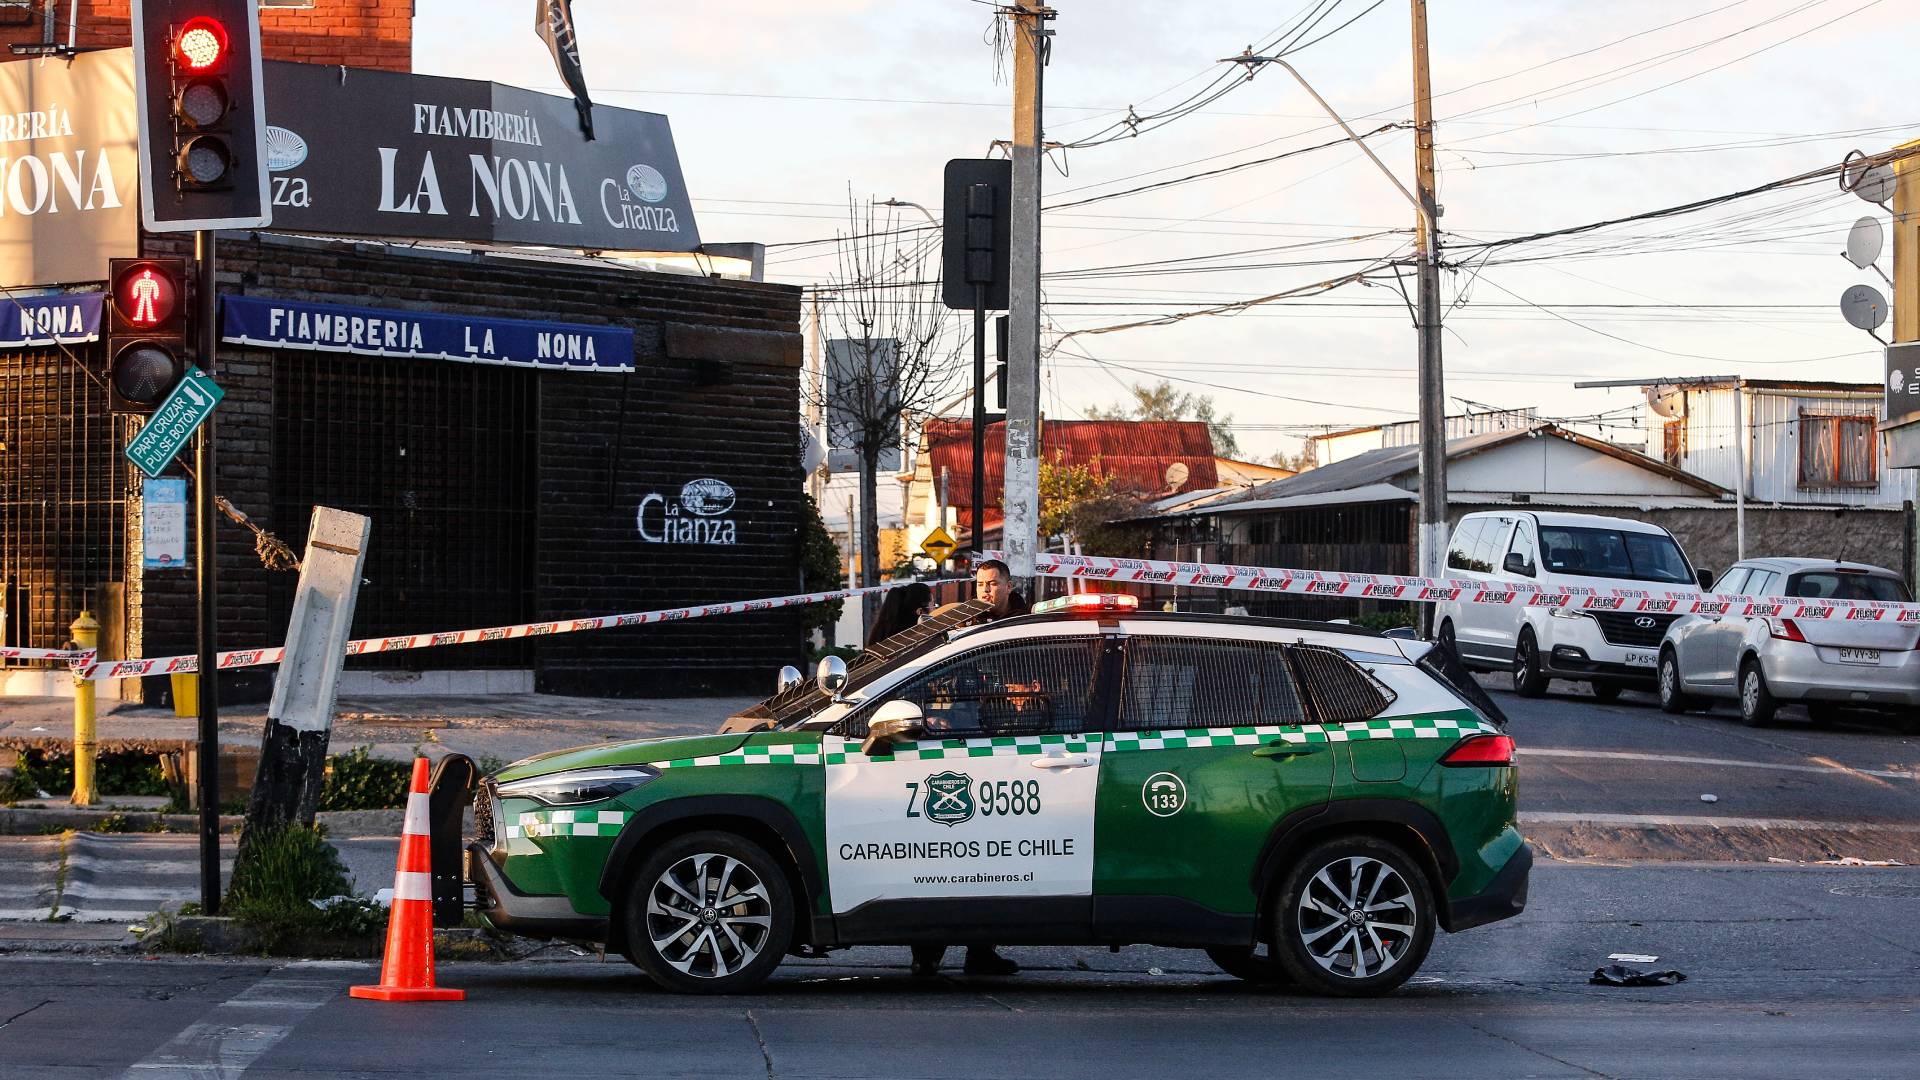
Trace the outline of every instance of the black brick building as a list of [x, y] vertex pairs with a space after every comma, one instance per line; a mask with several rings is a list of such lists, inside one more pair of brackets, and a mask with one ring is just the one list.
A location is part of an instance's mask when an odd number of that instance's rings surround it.
[[[218, 493], [298, 551], [315, 503], [370, 515], [373, 536], [353, 634], [373, 637], [645, 610], [798, 591], [802, 492], [798, 438], [799, 293], [788, 286], [641, 271], [579, 259], [542, 259], [240, 233], [219, 240], [219, 293], [228, 296], [631, 329], [633, 372], [543, 370], [442, 360], [222, 344], [216, 379], [227, 393], [218, 410]], [[139, 569], [139, 474], [121, 456], [134, 422], [107, 414], [104, 347], [97, 343], [0, 353], [0, 584], [10, 591], [9, 644], [55, 648], [82, 607], [119, 606], [131, 656], [192, 653], [195, 615], [190, 571]], [[798, 612], [788, 611], [360, 657], [348, 669], [529, 669], [539, 690], [566, 693], [681, 693], [758, 688], [800, 652]], [[218, 529], [222, 650], [280, 643], [296, 575], [263, 569], [248, 531], [222, 518]], [[734, 493], [724, 543], [648, 541], [636, 522], [643, 499], [673, 504], [691, 481], [717, 479]], [[228, 673], [221, 685], [228, 701], [265, 695], [272, 669]], [[145, 254], [192, 254], [181, 238], [148, 236]]]

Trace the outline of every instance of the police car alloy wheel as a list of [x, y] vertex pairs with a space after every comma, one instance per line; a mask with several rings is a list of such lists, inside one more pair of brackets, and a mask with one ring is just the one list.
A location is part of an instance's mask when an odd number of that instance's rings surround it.
[[1420, 966], [1431, 944], [1435, 921], [1433, 896], [1424, 871], [1400, 849], [1376, 838], [1356, 836], [1325, 842], [1306, 852], [1284, 877], [1276, 913], [1277, 955], [1285, 971], [1299, 984], [1322, 993], [1345, 996], [1369, 996], [1387, 993], [1404, 983]]
[[712, 993], [737, 992], [761, 983], [782, 960], [792, 934], [794, 914], [791, 892], [783, 869], [762, 847], [741, 837], [721, 832], [698, 832], [670, 840], [643, 859], [630, 884], [625, 913], [629, 958], [663, 987], [681, 992]]

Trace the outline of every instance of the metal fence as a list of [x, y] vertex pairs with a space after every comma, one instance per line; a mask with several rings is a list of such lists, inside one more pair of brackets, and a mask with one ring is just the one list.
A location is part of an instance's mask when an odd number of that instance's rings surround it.
[[[274, 519], [296, 547], [315, 503], [371, 516], [373, 530], [353, 627], [356, 637], [391, 636], [532, 621], [535, 615], [537, 373], [511, 368], [286, 351], [274, 355]], [[456, 659], [433, 649], [364, 656], [355, 666], [418, 669], [447, 666], [494, 668], [531, 666], [530, 645], [523, 641], [467, 645]], [[293, 575], [276, 575], [269, 600], [272, 625], [286, 625], [293, 598]]]

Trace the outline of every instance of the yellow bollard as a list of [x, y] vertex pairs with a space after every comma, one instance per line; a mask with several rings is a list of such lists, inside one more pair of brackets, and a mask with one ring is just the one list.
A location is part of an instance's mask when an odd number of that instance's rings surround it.
[[[74, 700], [74, 786], [71, 801], [76, 806], [90, 806], [95, 796], [96, 737], [96, 688], [93, 680], [76, 678]], [[81, 649], [95, 649], [98, 645], [100, 625], [89, 611], [84, 610], [69, 627], [76, 646]]]

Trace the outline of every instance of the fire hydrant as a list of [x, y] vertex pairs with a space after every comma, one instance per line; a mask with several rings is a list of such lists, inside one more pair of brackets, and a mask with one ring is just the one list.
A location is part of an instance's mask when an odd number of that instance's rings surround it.
[[[89, 806], [94, 802], [97, 747], [96, 726], [96, 689], [94, 681], [75, 675], [74, 692], [74, 784], [71, 801], [76, 806]], [[86, 650], [97, 649], [100, 625], [88, 610], [84, 610], [69, 627], [76, 648]]]

